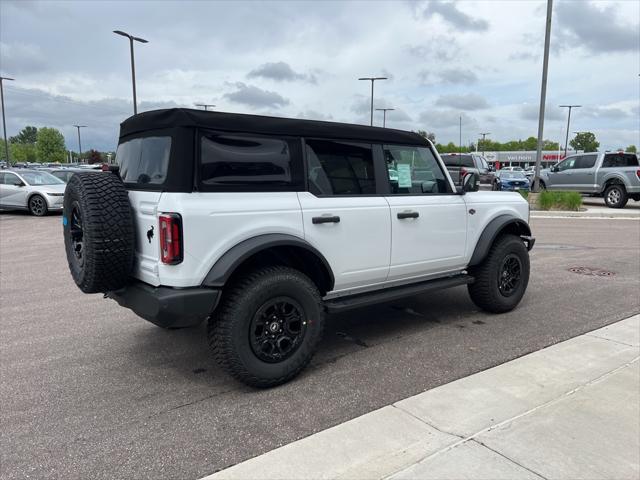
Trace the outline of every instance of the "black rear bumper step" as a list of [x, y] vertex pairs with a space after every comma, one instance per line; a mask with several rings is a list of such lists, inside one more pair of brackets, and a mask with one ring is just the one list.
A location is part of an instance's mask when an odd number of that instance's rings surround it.
[[402, 298], [427, 292], [449, 288], [469, 284], [475, 280], [472, 276], [465, 274], [461, 274], [455, 276], [430, 280], [403, 286], [393, 287], [375, 291], [327, 300], [324, 303], [325, 307], [329, 313], [337, 313], [374, 304], [396, 300]]

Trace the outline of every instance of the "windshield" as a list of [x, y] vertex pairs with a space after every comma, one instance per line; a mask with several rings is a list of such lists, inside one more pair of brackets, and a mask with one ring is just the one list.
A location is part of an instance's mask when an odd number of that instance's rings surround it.
[[526, 177], [523, 172], [517, 171], [502, 171], [500, 172], [500, 176], [501, 178], [512, 179], [526, 179]]
[[470, 167], [474, 167], [473, 159], [471, 155], [446, 154], [440, 156], [447, 167], [455, 167], [459, 166]]
[[49, 173], [45, 172], [21, 172], [20, 174], [27, 184], [32, 185], [55, 185], [64, 184], [64, 182]]

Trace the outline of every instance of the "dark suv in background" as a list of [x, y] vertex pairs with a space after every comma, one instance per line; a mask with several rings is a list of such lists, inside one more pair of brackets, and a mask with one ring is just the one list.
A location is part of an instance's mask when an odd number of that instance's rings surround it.
[[453, 180], [456, 184], [460, 184], [465, 176], [470, 173], [474, 173], [478, 174], [481, 183], [492, 184], [493, 178], [492, 169], [484, 157], [476, 153], [467, 154], [449, 153], [440, 155], [445, 164]]

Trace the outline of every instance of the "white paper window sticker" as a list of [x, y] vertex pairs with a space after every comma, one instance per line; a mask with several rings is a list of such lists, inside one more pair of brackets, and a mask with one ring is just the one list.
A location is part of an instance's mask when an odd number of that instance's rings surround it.
[[401, 188], [412, 188], [411, 171], [411, 166], [407, 164], [397, 164], [398, 180], [398, 186]]

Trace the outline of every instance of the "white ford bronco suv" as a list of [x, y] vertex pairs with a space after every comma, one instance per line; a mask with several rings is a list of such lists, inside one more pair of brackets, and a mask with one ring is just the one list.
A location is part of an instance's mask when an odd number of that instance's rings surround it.
[[528, 252], [535, 244], [528, 223], [528, 203], [517, 193], [477, 192], [477, 175], [466, 175], [462, 186], [455, 186], [432, 143], [415, 133], [367, 126], [184, 109], [168, 109], [141, 113], [122, 122], [116, 167], [110, 173], [90, 172], [72, 175], [65, 192], [63, 220], [66, 253], [72, 277], [83, 293], [102, 293], [162, 328], [188, 327], [208, 319], [208, 339], [216, 359], [225, 370], [244, 383], [261, 388], [292, 380], [309, 362], [322, 336], [325, 314], [466, 284], [473, 303], [486, 311], [500, 313], [515, 309], [527, 288], [530, 264]]

